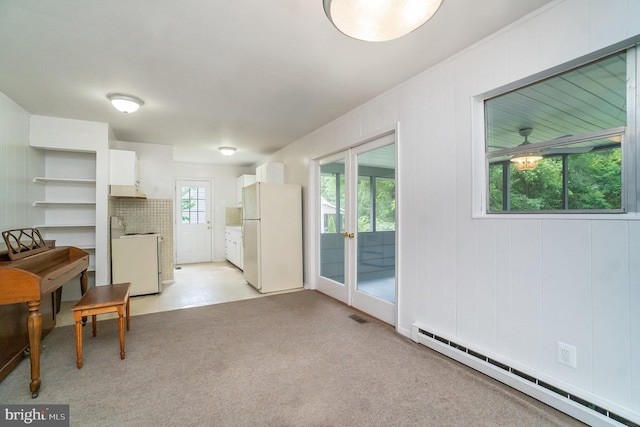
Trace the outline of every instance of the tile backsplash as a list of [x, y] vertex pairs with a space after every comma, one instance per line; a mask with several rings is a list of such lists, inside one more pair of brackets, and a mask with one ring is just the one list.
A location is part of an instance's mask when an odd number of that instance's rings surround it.
[[227, 207], [225, 211], [225, 226], [242, 226], [242, 208], [238, 207]]
[[169, 199], [123, 199], [115, 199], [115, 215], [124, 219], [127, 233], [141, 233], [156, 232], [161, 234], [163, 240], [161, 246], [160, 260], [162, 269], [161, 280], [168, 281], [174, 279], [173, 232], [173, 200]]

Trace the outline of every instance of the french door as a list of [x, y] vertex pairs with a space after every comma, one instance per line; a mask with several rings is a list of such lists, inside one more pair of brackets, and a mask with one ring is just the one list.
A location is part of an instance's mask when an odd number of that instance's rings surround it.
[[212, 250], [211, 207], [211, 181], [189, 180], [177, 180], [176, 186], [176, 264], [182, 264], [204, 262], [209, 262], [213, 261]]
[[396, 324], [396, 298], [397, 294], [396, 273], [396, 154], [395, 133], [391, 133], [343, 151], [317, 160], [315, 169], [317, 186], [317, 252], [315, 270], [316, 289], [327, 294], [392, 325]]

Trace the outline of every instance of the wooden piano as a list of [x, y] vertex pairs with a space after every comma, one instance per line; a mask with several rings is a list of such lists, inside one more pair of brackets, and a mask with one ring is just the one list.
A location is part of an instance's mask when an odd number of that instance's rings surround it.
[[73, 247], [57, 247], [41, 251], [12, 260], [9, 252], [0, 256], [0, 380], [4, 379], [13, 368], [18, 365], [26, 351], [29, 351], [31, 364], [31, 379], [30, 388], [33, 398], [37, 397], [41, 385], [40, 374], [40, 341], [54, 328], [59, 301], [55, 296], [63, 284], [79, 275], [82, 295], [87, 291], [87, 270], [89, 263], [89, 256], [86, 251]]

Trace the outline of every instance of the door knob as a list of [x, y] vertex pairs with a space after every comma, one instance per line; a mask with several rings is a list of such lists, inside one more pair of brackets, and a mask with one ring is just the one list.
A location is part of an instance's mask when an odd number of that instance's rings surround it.
[[341, 233], [343, 237], [354, 238], [355, 234], [353, 233], [352, 233], [345, 232]]

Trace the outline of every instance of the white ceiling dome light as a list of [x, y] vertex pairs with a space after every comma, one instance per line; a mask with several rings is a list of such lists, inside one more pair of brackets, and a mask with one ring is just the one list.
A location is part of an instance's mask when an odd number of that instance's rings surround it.
[[125, 94], [117, 93], [111, 93], [106, 96], [111, 102], [114, 107], [121, 112], [126, 113], [132, 113], [138, 110], [140, 106], [144, 105], [144, 101], [134, 96]]
[[228, 157], [233, 155], [235, 153], [236, 149], [235, 147], [219, 147], [219, 150], [223, 155]]
[[324, 9], [327, 16], [336, 28], [347, 36], [364, 41], [376, 42], [392, 40], [403, 36], [417, 29], [429, 20], [438, 10], [444, 0], [323, 0]]

